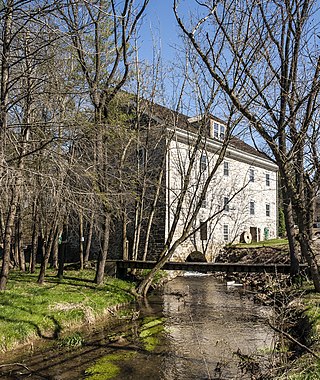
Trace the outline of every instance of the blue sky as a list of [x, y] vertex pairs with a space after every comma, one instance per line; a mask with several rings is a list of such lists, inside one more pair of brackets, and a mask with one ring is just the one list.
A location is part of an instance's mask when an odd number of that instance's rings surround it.
[[[166, 67], [173, 63], [176, 67], [178, 66], [176, 45], [179, 45], [179, 36], [182, 33], [177, 24], [173, 11], [173, 0], [150, 0], [147, 10], [142, 22], [139, 33], [139, 60], [147, 60], [152, 63], [154, 44], [156, 48], [161, 47], [162, 64]], [[179, 79], [176, 77], [176, 83], [172, 83], [172, 78], [164, 78], [165, 91], [169, 104], [165, 102], [164, 105], [175, 108], [175, 98], [179, 91]], [[180, 4], [178, 10], [179, 15], [187, 22], [190, 20], [190, 8], [193, 8], [193, 13], [191, 16], [195, 16], [195, 12], [199, 12], [199, 5], [193, 1], [187, 0], [180, 0]], [[185, 106], [180, 111], [191, 116], [197, 113], [197, 110], [192, 110], [193, 106], [187, 102], [189, 98], [187, 95], [184, 102]], [[189, 109], [190, 105], [192, 109]]]
[[[166, 100], [156, 99], [160, 103], [170, 107], [175, 108], [177, 104], [183, 79], [178, 68], [185, 65], [185, 60], [184, 55], [181, 51], [182, 44], [180, 38], [182, 32], [179, 27], [175, 18], [173, 10], [173, 0], [150, 0], [139, 30], [139, 38], [138, 42], [139, 52], [139, 60], [153, 63], [154, 53], [154, 49], [156, 55], [160, 52], [162, 71], [162, 82]], [[190, 8], [199, 9], [199, 5], [193, 1], [187, 0], [179, 0], [178, 13], [182, 17], [188, 22], [190, 15]], [[183, 97], [187, 101], [180, 111], [188, 114], [191, 112], [192, 114], [196, 111], [189, 111], [191, 97]]]
[[140, 50], [140, 58], [152, 61], [153, 39], [158, 47], [160, 44], [164, 62], [174, 58], [174, 48], [172, 46], [178, 42], [178, 29], [172, 8], [173, 0], [151, 0], [146, 11], [140, 31], [141, 36], [139, 40]]

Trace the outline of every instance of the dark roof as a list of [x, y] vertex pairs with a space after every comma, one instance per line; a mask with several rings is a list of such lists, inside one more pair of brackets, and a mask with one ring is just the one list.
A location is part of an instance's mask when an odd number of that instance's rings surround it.
[[[143, 102], [144, 106], [144, 111], [151, 117], [155, 118], [159, 122], [166, 126], [168, 125], [192, 132], [198, 133], [199, 127], [200, 126], [199, 122], [189, 122], [190, 116], [181, 113], [155, 103], [149, 101], [145, 101], [147, 102]], [[270, 158], [264, 153], [259, 151], [236, 136], [232, 136], [229, 142], [230, 146], [240, 151], [254, 155], [258, 157], [270, 160]], [[222, 120], [211, 114], [209, 117], [210, 118], [220, 123], [227, 124]], [[211, 137], [214, 140], [221, 141], [216, 139]]]
[[232, 137], [230, 141], [230, 145], [243, 152], [258, 156], [259, 157], [270, 160], [270, 159], [267, 154], [264, 153], [259, 151], [250, 145], [246, 143], [242, 140], [237, 137], [233, 136]]

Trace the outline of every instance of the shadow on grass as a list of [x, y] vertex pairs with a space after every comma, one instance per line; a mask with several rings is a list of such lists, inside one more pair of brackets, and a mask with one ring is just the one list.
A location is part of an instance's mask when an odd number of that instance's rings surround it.
[[53, 322], [53, 326], [54, 325], [52, 334], [48, 335], [45, 335], [41, 330], [39, 326], [34, 322], [21, 319], [7, 318], [9, 317], [0, 316], [0, 320], [11, 323], [24, 323], [29, 325], [33, 327], [38, 337], [48, 340], [54, 340], [59, 338], [62, 328], [60, 324], [56, 319], [54, 316], [46, 315], [42, 315], [45, 317], [49, 319]]
[[[76, 278], [77, 277], [68, 277], [66, 276], [62, 279], [57, 278], [59, 277], [49, 275], [45, 277], [45, 281], [44, 284], [38, 284], [35, 278], [31, 277], [26, 274], [21, 275], [11, 276], [10, 280], [19, 283], [26, 283], [30, 284], [31, 283], [36, 286], [38, 285], [37, 291], [42, 289], [45, 291], [55, 288], [61, 284], [75, 286], [79, 287], [80, 286], [92, 289], [96, 289], [93, 280]], [[50, 287], [46, 286], [42, 286], [46, 284], [53, 284], [55, 285]]]
[[[45, 284], [55, 284], [51, 287], [41, 285], [37, 283], [37, 274], [24, 273], [18, 272], [12, 272], [10, 275], [10, 280], [19, 283], [31, 283], [38, 286], [36, 290], [37, 294], [41, 293], [41, 289], [44, 289], [44, 292], [54, 288], [61, 284], [66, 285], [77, 287], [81, 287], [101, 292], [108, 290], [109, 291], [122, 292], [132, 296], [130, 289], [125, 289], [121, 287], [114, 284], [110, 284], [107, 282], [102, 285], [96, 285], [93, 279], [81, 278], [68, 274], [64, 275], [62, 279], [59, 279], [56, 274], [54, 275], [49, 274], [45, 278]], [[92, 273], [92, 274], [94, 278], [94, 273]]]
[[[53, 340], [59, 338], [62, 328], [60, 322], [52, 315], [41, 312], [37, 312], [37, 308], [42, 306], [42, 302], [35, 302], [35, 300], [26, 300], [26, 295], [14, 294], [7, 294], [5, 292], [0, 302], [0, 317], [0, 321], [21, 325], [25, 324], [26, 325], [32, 326], [31, 330], [26, 329], [25, 335], [22, 334], [17, 337], [22, 339], [30, 336], [35, 332], [38, 337], [49, 340]], [[41, 328], [36, 322], [32, 321], [33, 317], [36, 319], [46, 319], [52, 321], [52, 326]], [[19, 305], [22, 301], [26, 305]], [[9, 311], [11, 315], [5, 315]]]
[[[132, 294], [130, 290], [131, 289], [125, 289], [119, 286], [113, 284], [105, 283], [101, 285], [94, 284], [94, 280], [84, 279], [71, 276], [64, 276], [63, 279], [58, 283], [67, 284], [76, 287], [84, 287], [90, 289], [92, 289], [99, 292], [111, 291], [118, 294], [120, 292], [122, 292], [128, 295], [132, 298]], [[85, 285], [82, 284], [85, 283], [89, 283]], [[71, 282], [68, 281], [70, 280]], [[54, 282], [56, 281], [51, 281]]]

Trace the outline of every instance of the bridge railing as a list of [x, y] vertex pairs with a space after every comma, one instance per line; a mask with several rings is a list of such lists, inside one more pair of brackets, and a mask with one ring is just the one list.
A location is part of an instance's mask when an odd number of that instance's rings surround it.
[[[195, 272], [204, 272], [208, 273], [213, 272], [238, 273], [246, 272], [247, 273], [275, 273], [290, 274], [290, 264], [281, 264], [277, 263], [259, 264], [233, 263], [216, 263], [178, 262], [167, 262], [162, 269], [167, 270], [192, 271]], [[149, 261], [117, 260], [111, 262], [114, 262], [116, 266], [116, 270], [117, 274], [122, 276], [128, 268], [143, 269], [152, 269], [156, 263], [155, 261]], [[302, 270], [307, 270], [307, 264], [303, 264], [300, 266]]]

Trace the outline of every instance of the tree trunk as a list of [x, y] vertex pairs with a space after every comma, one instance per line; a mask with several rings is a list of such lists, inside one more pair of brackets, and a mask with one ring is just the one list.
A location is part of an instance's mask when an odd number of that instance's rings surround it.
[[4, 247], [2, 267], [1, 271], [0, 280], [0, 291], [5, 290], [8, 278], [9, 271], [10, 267], [10, 263], [11, 243], [13, 235], [13, 229], [17, 213], [20, 194], [22, 183], [22, 177], [21, 173], [23, 165], [21, 160], [20, 160], [17, 168], [15, 181], [12, 185], [12, 194], [8, 212], [4, 235]]
[[30, 260], [29, 269], [30, 273], [35, 273], [36, 263], [37, 254], [38, 250], [39, 238], [39, 225], [36, 205], [34, 203], [33, 210], [33, 224], [32, 239], [32, 243], [30, 256]]
[[146, 235], [144, 248], [143, 261], [145, 261], [147, 257], [148, 251], [149, 240], [154, 216], [156, 209], [157, 204], [159, 197], [162, 181], [163, 173], [164, 171], [163, 166], [160, 172], [157, 184], [156, 193], [155, 193], [151, 211], [149, 217], [146, 231]]
[[19, 239], [17, 242], [18, 255], [19, 259], [19, 265], [20, 271], [25, 272], [26, 270], [26, 264], [24, 251], [23, 247], [23, 243], [22, 239]]
[[293, 215], [292, 207], [292, 203], [288, 196], [288, 191], [284, 187], [283, 195], [284, 215], [288, 241], [289, 245], [290, 265], [290, 274], [292, 278], [296, 277], [299, 273], [299, 260], [294, 236], [295, 234], [295, 230], [294, 226], [295, 226]]
[[[2, 42], [1, 61], [0, 110], [0, 162], [1, 164], [5, 157], [5, 142], [8, 117], [9, 85], [9, 73], [10, 75], [9, 67], [10, 51], [13, 16], [13, 10], [14, 0], [7, 1], [3, 18]], [[4, 291], [6, 288], [9, 272], [10, 264], [11, 238], [18, 200], [18, 190], [13, 185], [11, 200], [4, 229], [3, 238], [3, 257], [0, 278], [0, 291]], [[0, 175], [2, 171], [2, 165], [0, 166]]]
[[128, 246], [127, 235], [127, 223], [128, 223], [126, 211], [128, 210], [124, 209], [122, 221], [122, 254], [123, 260], [128, 260], [129, 258]]
[[87, 240], [86, 245], [86, 249], [84, 259], [84, 267], [87, 267], [88, 265], [89, 258], [90, 254], [92, 240], [93, 232], [94, 214], [93, 212], [92, 212], [89, 224], [89, 228]]
[[63, 230], [61, 236], [61, 241], [59, 241], [58, 246], [58, 271], [57, 276], [60, 280], [63, 279], [64, 269], [65, 258], [67, 246], [68, 235], [68, 231], [66, 227], [66, 225], [64, 225]]
[[18, 218], [16, 226], [16, 242], [18, 253], [19, 263], [19, 267], [22, 272], [25, 272], [26, 270], [26, 264], [25, 255], [23, 247], [22, 227], [21, 225], [22, 223], [22, 219], [21, 210], [20, 207], [17, 214]]
[[3, 217], [3, 213], [0, 208], [0, 242], [2, 242], [4, 234], [5, 225]]
[[83, 215], [81, 211], [79, 213], [79, 252], [80, 266], [80, 270], [83, 270], [84, 268], [84, 240]]
[[57, 234], [57, 230], [53, 228], [51, 228], [48, 238], [47, 243], [46, 241], [44, 245], [43, 243], [43, 254], [40, 271], [37, 282], [42, 285], [44, 282], [46, 271], [52, 250], [53, 243]]
[[[58, 269], [58, 265], [59, 257], [58, 259], [59, 253], [58, 254], [59, 246], [59, 240], [60, 239], [56, 238], [53, 243], [52, 256], [52, 266], [54, 269]], [[58, 235], [59, 237], [61, 233], [59, 233]]]
[[310, 245], [310, 242], [303, 233], [299, 234], [299, 240], [301, 248], [301, 252], [303, 256], [306, 260], [310, 270], [311, 276], [315, 290], [320, 293], [320, 278], [319, 267], [316, 261], [316, 259], [312, 249]]
[[110, 223], [111, 219], [110, 215], [106, 210], [105, 214], [103, 230], [104, 231], [102, 248], [99, 254], [97, 265], [96, 274], [94, 282], [98, 284], [99, 285], [103, 283], [105, 272], [105, 267], [107, 256], [109, 243]]
[[4, 235], [4, 242], [3, 257], [1, 273], [0, 278], [0, 292], [6, 289], [8, 278], [10, 266], [11, 241], [12, 240], [14, 223], [15, 219], [18, 201], [19, 198], [18, 193], [20, 187], [19, 184], [21, 184], [21, 180], [20, 175], [16, 180], [15, 186], [13, 186], [12, 190], [13, 194], [12, 195], [7, 218]]
[[11, 255], [13, 263], [13, 267], [15, 268], [19, 268], [19, 257], [18, 242], [16, 237], [16, 233], [14, 233], [14, 241], [11, 245]]
[[309, 229], [308, 216], [309, 211], [304, 208], [305, 202], [301, 194], [300, 197], [295, 200], [295, 208], [297, 215], [298, 226], [299, 230], [298, 237], [297, 236], [300, 246], [302, 255], [307, 262], [309, 267], [314, 287], [317, 292], [320, 292], [320, 273], [318, 264], [314, 253], [311, 244], [311, 237]]
[[[0, 159], [4, 158], [4, 151], [5, 142], [8, 117], [9, 86], [10, 66], [10, 61], [11, 39], [13, 19], [13, 10], [14, 2], [13, 0], [9, 0], [6, 5], [4, 9], [3, 20], [2, 41], [1, 62], [1, 80], [0, 91], [1, 89], [0, 98], [0, 143], [1, 149], [0, 153], [3, 155]], [[2, 168], [0, 164], [1, 170]]]
[[57, 277], [61, 280], [63, 279], [64, 271], [65, 256], [66, 250], [66, 244], [67, 243], [63, 242], [62, 243], [58, 245], [58, 270]]
[[143, 190], [140, 199], [136, 202], [135, 213], [135, 217], [134, 236], [132, 252], [132, 260], [137, 260], [138, 258], [138, 254], [140, 242], [140, 238], [142, 222], [143, 211], [144, 203], [143, 199], [144, 197], [144, 192]]
[[41, 260], [40, 272], [37, 281], [39, 284], [43, 284], [44, 282], [45, 274], [49, 259], [49, 257], [47, 254], [48, 251], [46, 247], [46, 243], [44, 239], [42, 233], [40, 238], [41, 242], [41, 251], [42, 255]]

